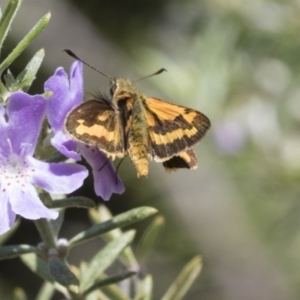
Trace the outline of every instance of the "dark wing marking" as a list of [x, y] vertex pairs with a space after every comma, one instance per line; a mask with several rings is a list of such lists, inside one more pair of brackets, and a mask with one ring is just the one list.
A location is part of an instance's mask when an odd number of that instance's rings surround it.
[[116, 157], [123, 157], [125, 154], [124, 146], [122, 136], [122, 129], [118, 115], [112, 105], [108, 101], [101, 99], [93, 99], [82, 103], [76, 107], [66, 116], [65, 127], [68, 133], [76, 139], [82, 142], [96, 147], [114, 159]]
[[154, 98], [145, 98], [144, 103], [146, 114], [150, 143], [148, 152], [150, 156], [154, 158], [157, 161], [164, 161], [172, 157], [177, 154], [190, 148], [204, 137], [205, 134], [210, 127], [210, 121], [205, 115], [195, 110], [185, 107], [173, 104]]

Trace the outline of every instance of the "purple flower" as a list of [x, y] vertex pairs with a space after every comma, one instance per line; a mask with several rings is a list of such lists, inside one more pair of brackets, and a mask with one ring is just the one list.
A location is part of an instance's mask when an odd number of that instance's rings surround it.
[[81, 186], [88, 173], [86, 169], [80, 165], [63, 163], [45, 163], [34, 158], [34, 153], [43, 118], [45, 117], [46, 103], [45, 98], [41, 95], [31, 96], [22, 92], [17, 92], [11, 95], [6, 109], [0, 104], [0, 215], [0, 234], [2, 234], [11, 228], [15, 220], [17, 214], [25, 218], [35, 220], [41, 218], [49, 218], [54, 219], [58, 217], [58, 212], [47, 208], [42, 203], [38, 196], [35, 186], [39, 187], [50, 193], [57, 194], [63, 194], [72, 192]]
[[[53, 132], [53, 136], [51, 140], [52, 145], [59, 151], [67, 157], [79, 160], [80, 156], [75, 150], [79, 150], [80, 154], [84, 157], [91, 166], [93, 171], [95, 192], [105, 200], [107, 200], [111, 197], [112, 193], [124, 193], [124, 185], [116, 174], [111, 161], [107, 162], [107, 157], [100, 151], [94, 147], [89, 147], [77, 141], [71, 139], [71, 137], [65, 132], [64, 123], [67, 113], [76, 106], [82, 102], [83, 98], [83, 81], [82, 62], [76, 61], [71, 65], [70, 76], [70, 80], [62, 67], [59, 67], [55, 72], [53, 76], [49, 78], [45, 84], [45, 91], [50, 91], [54, 94], [48, 98], [47, 113], [49, 124], [51, 125]], [[100, 172], [99, 169], [103, 166], [104, 166]]]

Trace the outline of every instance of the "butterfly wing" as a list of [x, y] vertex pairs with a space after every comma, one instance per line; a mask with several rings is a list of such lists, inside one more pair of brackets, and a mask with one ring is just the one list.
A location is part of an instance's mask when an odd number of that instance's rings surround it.
[[195, 154], [193, 150], [192, 149], [188, 149], [185, 151], [181, 152], [170, 159], [163, 162], [163, 167], [164, 165], [165, 170], [171, 172], [171, 171], [175, 171], [179, 168], [196, 169], [197, 167], [197, 159]]
[[[210, 127], [210, 121], [205, 115], [195, 110], [186, 107], [173, 104], [154, 98], [146, 98], [144, 101], [144, 105], [146, 113], [146, 120], [148, 125], [149, 139], [149, 156], [153, 157], [156, 161], [166, 161], [180, 153], [182, 154], [176, 156], [182, 162], [187, 161], [182, 157], [188, 153], [192, 154], [186, 149], [189, 149], [203, 138], [205, 134]], [[173, 165], [175, 163], [175, 159], [170, 161]], [[194, 152], [192, 157], [195, 157]], [[187, 152], [184, 154], [180, 152]]]
[[97, 99], [93, 99], [82, 103], [71, 111], [66, 117], [65, 126], [67, 132], [72, 136], [79, 141], [96, 147], [107, 154], [107, 155], [113, 159], [116, 157], [124, 157], [125, 153], [123, 140], [122, 129], [119, 118], [115, 110], [107, 100]]

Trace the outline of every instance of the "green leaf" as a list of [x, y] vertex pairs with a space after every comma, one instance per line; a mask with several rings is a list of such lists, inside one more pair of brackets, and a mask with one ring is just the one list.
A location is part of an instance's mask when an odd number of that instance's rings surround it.
[[60, 229], [62, 225], [64, 220], [65, 210], [61, 210], [60, 209], [58, 218], [54, 220], [50, 220], [50, 225], [52, 229], [52, 231], [55, 237], [57, 237]]
[[64, 199], [54, 200], [51, 207], [54, 208], [66, 208], [70, 207], [87, 208], [93, 208], [97, 205], [95, 203], [92, 199], [85, 197], [81, 196], [77, 196], [75, 197], [69, 197]]
[[17, 76], [17, 80], [20, 84], [20, 88], [24, 91], [27, 92], [30, 87], [32, 83], [36, 77], [36, 73], [37, 73], [40, 67], [42, 62], [45, 55], [45, 53], [44, 49], [42, 49], [35, 53], [33, 57], [26, 66], [24, 70]]
[[146, 259], [148, 258], [154, 247], [155, 246], [159, 236], [163, 229], [165, 224], [165, 220], [163, 216], [157, 216], [148, 227], [142, 237], [138, 247], [137, 256], [140, 263], [145, 263]]
[[42, 259], [35, 254], [30, 253], [32, 254], [26, 254], [21, 256], [21, 259], [26, 266], [33, 272], [37, 274], [45, 280], [49, 281], [53, 283], [54, 283], [54, 280], [50, 272], [46, 261]]
[[126, 279], [127, 279], [135, 275], [137, 273], [135, 272], [128, 271], [128, 272], [107, 277], [99, 281], [97, 281], [89, 288], [83, 293], [83, 296], [85, 296], [97, 289], [98, 289], [105, 286], [114, 284]]
[[0, 81], [0, 99], [1, 103], [4, 103], [6, 100], [9, 94], [9, 93], [4, 84]]
[[13, 294], [13, 300], [26, 300], [28, 299], [25, 292], [22, 288], [18, 287], [16, 287], [15, 289], [14, 287]]
[[135, 296], [134, 300], [151, 300], [152, 298], [153, 286], [153, 282], [152, 277], [151, 275], [147, 275], [143, 281], [138, 292], [136, 298]]
[[125, 233], [120, 237], [116, 240], [110, 242], [94, 256], [90, 262], [89, 266], [85, 273], [83, 274], [82, 285], [83, 290], [92, 285], [99, 275], [100, 275], [116, 260], [119, 255], [123, 250], [133, 239], [135, 235], [135, 231], [132, 230]]
[[101, 292], [102, 292], [111, 300], [111, 299], [116, 300], [130, 300], [132, 299], [127, 296], [126, 296], [119, 286], [115, 284], [110, 285], [104, 286], [101, 288]]
[[9, 259], [17, 257], [23, 254], [35, 252], [37, 251], [37, 248], [29, 245], [12, 245], [10, 246], [4, 246], [0, 247], [0, 260]]
[[[45, 162], [49, 163], [53, 163], [53, 162], [55, 163], [65, 161], [67, 159], [66, 156], [65, 156], [61, 153], [56, 151], [51, 157], [45, 158]], [[45, 97], [45, 92], [44, 95]]]
[[18, 75], [16, 79], [12, 75], [9, 70], [8, 70], [6, 75], [4, 77], [6, 84], [7, 89], [11, 92], [16, 92], [14, 91], [22, 90], [27, 91], [31, 85], [35, 78], [35, 76], [43, 60], [45, 54], [43, 48], [36, 53], [30, 61], [22, 72]]
[[42, 300], [40, 299], [46, 300], [50, 300], [52, 297], [55, 291], [53, 284], [50, 283], [45, 281], [41, 287], [35, 299], [38, 300]]
[[48, 266], [51, 274], [54, 279], [59, 283], [67, 288], [67, 289], [76, 294], [79, 293], [79, 281], [77, 278], [71, 271], [65, 262], [61, 259], [55, 256], [48, 258]]
[[0, 49], [2, 49], [2, 46], [5, 39], [10, 29], [11, 25], [12, 22], [17, 12], [20, 7], [22, 0], [10, 0], [7, 5], [1, 17], [0, 22]]
[[15, 83], [15, 79], [13, 75], [8, 68], [6, 75], [5, 73], [4, 78], [4, 79], [7, 89], [10, 90], [11, 88]]
[[40, 219], [34, 221], [34, 222], [37, 229], [44, 243], [48, 249], [51, 248], [56, 248], [56, 245], [55, 232], [54, 232], [50, 222], [46, 219], [42, 218]]
[[20, 224], [20, 220], [17, 220], [14, 224], [12, 228], [8, 231], [2, 235], [0, 237], [0, 245], [5, 243], [13, 234], [16, 230]]
[[[138, 263], [133, 252], [133, 251], [130, 246], [127, 246], [122, 252], [118, 258], [126, 267], [132, 270], [137, 270], [138, 266]], [[100, 205], [97, 210], [89, 210], [89, 214], [91, 218], [94, 223], [100, 223], [106, 221], [107, 221], [113, 217], [108, 209], [105, 205]], [[108, 242], [119, 238], [123, 233], [121, 229], [117, 228], [115, 229], [110, 231], [104, 234], [103, 233], [103, 238]]]
[[85, 231], [78, 234], [70, 240], [70, 247], [86, 241], [93, 238], [97, 237], [107, 232], [116, 228], [126, 226], [133, 223], [137, 222], [146, 218], [157, 212], [157, 210], [151, 207], [142, 207], [134, 209], [116, 216], [110, 220], [107, 221], [100, 224], [95, 225]]
[[[35, 254], [30, 253], [32, 254], [26, 254], [21, 256], [21, 259], [24, 264], [34, 273], [35, 273], [42, 278], [47, 281], [49, 281], [54, 288], [59, 291], [64, 295], [68, 295], [67, 289], [63, 286], [56, 282], [55, 281], [51, 274], [46, 261]], [[37, 298], [40, 299], [44, 299], [42, 298]]]
[[47, 192], [43, 190], [40, 188], [38, 188], [39, 197], [44, 205], [48, 207], [52, 207], [53, 200], [52, 199], [51, 195]]
[[169, 288], [166, 293], [162, 298], [161, 300], [178, 300], [183, 299], [190, 287], [193, 283], [197, 277], [199, 275], [202, 268], [202, 260], [201, 256], [196, 256], [189, 262], [186, 265], [178, 276], [174, 282]]
[[0, 75], [2, 74], [5, 69], [9, 67], [12, 63], [29, 45], [36, 36], [41, 33], [48, 23], [52, 14], [48, 13], [43, 17], [42, 17], [34, 27], [19, 43], [13, 50], [0, 65]]

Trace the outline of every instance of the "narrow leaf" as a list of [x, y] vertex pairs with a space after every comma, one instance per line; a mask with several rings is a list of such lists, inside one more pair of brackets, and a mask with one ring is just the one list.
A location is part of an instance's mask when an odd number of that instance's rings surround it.
[[127, 279], [135, 275], [137, 273], [135, 272], [128, 271], [128, 272], [107, 277], [106, 278], [96, 282], [82, 294], [85, 296], [97, 289], [98, 289], [101, 287], [114, 284], [126, 279]]
[[[47, 262], [39, 257], [35, 254], [26, 254], [21, 256], [21, 259], [24, 264], [34, 273], [35, 273], [45, 280], [50, 282], [53, 287], [67, 297], [68, 293], [67, 289], [63, 286], [56, 282], [55, 281], [50, 272], [48, 266]], [[43, 298], [37, 298], [40, 299], [45, 299]]]
[[21, 84], [21, 89], [26, 92], [30, 87], [32, 83], [36, 77], [36, 75], [40, 67], [42, 62], [45, 55], [45, 53], [44, 49], [42, 49], [35, 53], [35, 54], [31, 60], [29, 62], [25, 68], [24, 73], [19, 77], [18, 75], [17, 79]]
[[15, 83], [15, 79], [13, 75], [8, 68], [6, 75], [5, 73], [4, 78], [5, 84], [8, 90], [10, 90], [10, 89]]
[[48, 264], [50, 272], [53, 278], [59, 283], [64, 286], [69, 290], [72, 292], [77, 294], [79, 291], [79, 282], [77, 278], [71, 271], [65, 262], [59, 258], [55, 256], [48, 258]]
[[134, 300], [150, 300], [152, 299], [153, 283], [152, 277], [151, 275], [147, 275], [143, 281], [139, 290], [136, 297], [135, 296]]
[[54, 200], [52, 204], [52, 208], [66, 208], [70, 207], [87, 208], [94, 208], [95, 206], [95, 202], [91, 199], [86, 197], [80, 196], [76, 196], [78, 197], [69, 197], [64, 199]]
[[49, 281], [53, 283], [55, 281], [50, 273], [50, 272], [46, 261], [42, 259], [35, 254], [26, 254], [21, 256], [21, 259], [26, 266], [33, 272], [37, 274], [45, 280]]
[[40, 219], [34, 221], [34, 222], [37, 229], [41, 237], [47, 248], [56, 248], [56, 243], [55, 234], [49, 220], [42, 218]]
[[161, 300], [179, 300], [183, 299], [190, 287], [193, 283], [199, 274], [202, 268], [202, 260], [201, 256], [196, 256], [189, 262], [186, 265], [178, 276], [174, 282], [169, 288], [166, 293]]
[[148, 258], [154, 247], [157, 241], [159, 236], [163, 229], [165, 224], [165, 221], [163, 216], [157, 216], [153, 221], [148, 227], [142, 237], [138, 247], [137, 256], [140, 263], [145, 263], [146, 259]]
[[[127, 246], [122, 252], [118, 258], [126, 267], [132, 270], [138, 271], [138, 263], [133, 252], [133, 251], [130, 246]], [[89, 213], [90, 217], [94, 223], [99, 223], [104, 222], [109, 220], [113, 217], [112, 216], [110, 212], [106, 206], [102, 205], [100, 205], [97, 210], [89, 210]], [[119, 238], [123, 233], [121, 229], [117, 228], [116, 229], [109, 231], [103, 235], [104, 240], [108, 242]]]
[[23, 52], [37, 35], [42, 32], [42, 31], [46, 26], [48, 23], [52, 14], [48, 13], [46, 15], [42, 17], [34, 27], [19, 43], [0, 65], [0, 76], [6, 68]]
[[12, 228], [8, 231], [2, 235], [0, 237], [0, 245], [5, 243], [12, 235], [16, 230], [20, 224], [20, 220], [18, 219], [14, 224]]
[[64, 220], [65, 210], [61, 210], [60, 209], [58, 218], [54, 220], [50, 220], [50, 225], [52, 229], [52, 231], [55, 237], [57, 238], [59, 231], [62, 225]]
[[23, 254], [35, 252], [37, 251], [37, 248], [29, 245], [14, 245], [10, 246], [4, 246], [0, 247], [0, 260], [7, 259], [9, 259], [17, 257]]
[[90, 285], [92, 285], [96, 278], [100, 275], [116, 260], [119, 255], [128, 244], [133, 240], [135, 233], [136, 232], [132, 230], [125, 233], [118, 239], [110, 242], [93, 257], [90, 263], [88, 270], [83, 274], [84, 276], [82, 282], [82, 286], [84, 290]]
[[157, 212], [157, 210], [153, 208], [149, 207], [142, 207], [134, 209], [116, 216], [110, 220], [93, 226], [87, 230], [80, 233], [74, 237], [70, 241], [70, 247], [88, 240], [96, 237], [107, 232], [116, 228], [125, 226], [139, 221], [144, 219]]
[[20, 7], [22, 1], [20, 0], [10, 0], [7, 5], [1, 17], [0, 22], [0, 50], [7, 35], [9, 30], [10, 30], [11, 24], [17, 12]]
[[[120, 298], [122, 299], [115, 297], [116, 298], [107, 297], [106, 294], [104, 294], [102, 290], [98, 290], [97, 293], [96, 299], [87, 299], [90, 300], [109, 300], [113, 299], [116, 300], [122, 300], [125, 298]], [[128, 300], [127, 298], [124, 300]]]
[[45, 281], [41, 287], [36, 297], [36, 300], [40, 300], [41, 299], [46, 300], [50, 300], [52, 297], [55, 291], [54, 286], [50, 283]]
[[[119, 286], [120, 285], [113, 284], [112, 285], [108, 285], [104, 286], [101, 288], [101, 292], [105, 294], [108, 298], [108, 299], [119, 300], [131, 300], [131, 298], [130, 298], [123, 292]], [[101, 275], [100, 278], [103, 279], [104, 279], [104, 275]]]
[[0, 99], [1, 103], [4, 103], [6, 100], [9, 94], [7, 89], [3, 83], [1, 81], [0, 84]]
[[[45, 162], [49, 163], [53, 163], [53, 162], [55, 163], [65, 161], [67, 158], [61, 153], [56, 151], [50, 158], [48, 157], [49, 158], [45, 158]], [[46, 94], [45, 92], [44, 96]]]
[[39, 188], [38, 190], [39, 194], [39, 197], [45, 206], [49, 207], [53, 207], [52, 206], [53, 201], [51, 196], [50, 193], [47, 192]]

